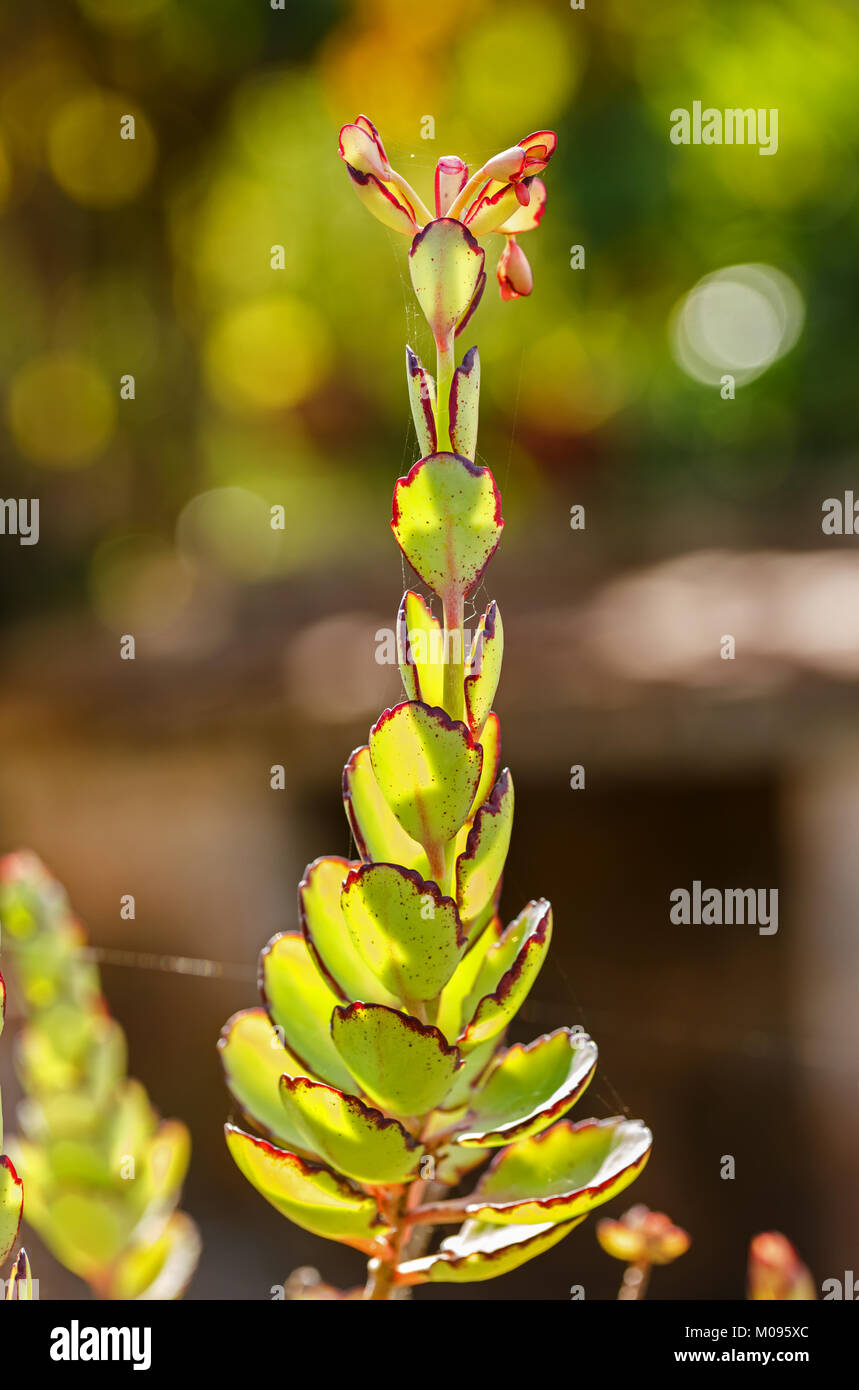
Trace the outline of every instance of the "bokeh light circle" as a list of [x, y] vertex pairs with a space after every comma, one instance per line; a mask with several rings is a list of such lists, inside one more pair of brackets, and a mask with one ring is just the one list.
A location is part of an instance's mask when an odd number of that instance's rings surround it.
[[178, 550], [188, 561], [206, 570], [238, 580], [258, 580], [279, 570], [279, 560], [285, 543], [285, 533], [272, 527], [271, 507], [257, 494], [239, 486], [227, 486], [212, 489], [197, 495], [186, 504], [177, 521], [176, 536]]
[[265, 296], [230, 309], [216, 321], [206, 345], [206, 370], [210, 389], [214, 397], [238, 408], [266, 412], [280, 410], [296, 405], [313, 392], [327, 372], [331, 355], [329, 335], [325, 323], [314, 309], [291, 295]]
[[14, 376], [8, 394], [7, 410], [9, 423], [20, 452], [35, 462], [58, 468], [73, 468], [87, 465], [103, 449], [113, 432], [116, 418], [116, 404], [107, 382], [94, 364], [83, 355], [49, 352], [30, 359]]
[[719, 269], [700, 280], [673, 311], [670, 330], [674, 355], [682, 369], [697, 380], [714, 386], [728, 373], [740, 384], [756, 378], [793, 347], [801, 331], [804, 319], [803, 299], [793, 281], [780, 270], [765, 264], [741, 264]]
[[[89, 88], [73, 97], [62, 106], [51, 123], [48, 135], [48, 155], [51, 171], [58, 184], [72, 198], [86, 207], [107, 208], [133, 201], [151, 178], [157, 155], [156, 140], [149, 122], [134, 101], [123, 95], [95, 88]], [[122, 138], [123, 117], [134, 116], [134, 138]]]

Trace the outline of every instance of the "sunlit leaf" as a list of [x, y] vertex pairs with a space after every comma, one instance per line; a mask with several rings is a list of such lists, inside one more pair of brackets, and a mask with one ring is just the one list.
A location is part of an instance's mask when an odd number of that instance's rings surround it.
[[306, 1138], [306, 1142], [338, 1171], [363, 1183], [380, 1184], [404, 1182], [415, 1175], [423, 1149], [396, 1120], [365, 1104], [356, 1097], [302, 1077], [283, 1076], [280, 1085], [283, 1105], [289, 1119]]
[[509, 770], [505, 770], [491, 795], [478, 812], [468, 837], [465, 850], [457, 862], [456, 877], [456, 895], [463, 923], [467, 928], [478, 917], [494, 894], [504, 868], [512, 830], [514, 802], [513, 785]]
[[407, 380], [410, 402], [420, 451], [422, 455], [432, 454], [437, 446], [437, 434], [435, 412], [436, 402], [435, 383], [430, 373], [426, 371], [417, 355], [407, 345], [406, 352]]
[[262, 1007], [235, 1013], [222, 1030], [218, 1044], [219, 1051], [229, 1091], [245, 1115], [261, 1130], [283, 1146], [304, 1151], [307, 1147], [301, 1133], [290, 1123], [280, 1097], [280, 1078], [285, 1073], [296, 1076], [302, 1069], [298, 1059], [284, 1048], [267, 1012]]
[[469, 654], [465, 679], [465, 701], [468, 722], [474, 736], [479, 738], [491, 710], [499, 682], [503, 653], [503, 627], [497, 605], [493, 599], [483, 614]]
[[387, 1228], [378, 1213], [374, 1199], [325, 1167], [278, 1148], [265, 1140], [256, 1138], [228, 1124], [225, 1129], [228, 1147], [240, 1171], [271, 1205], [297, 1225], [315, 1234], [339, 1241], [374, 1254]]
[[500, 495], [490, 470], [454, 453], [436, 453], [418, 461], [406, 477], [399, 479], [395, 487], [392, 526], [396, 540], [413, 569], [436, 594], [451, 604], [470, 592], [481, 578], [499, 542], [503, 526]]
[[526, 1225], [495, 1225], [473, 1220], [466, 1221], [457, 1234], [444, 1240], [436, 1254], [403, 1263], [399, 1270], [408, 1282], [463, 1282], [484, 1281], [508, 1273], [557, 1244], [586, 1218], [580, 1217], [569, 1222]]
[[[488, 798], [498, 778], [501, 762], [501, 746], [500, 723], [497, 715], [493, 712], [489, 715], [480, 738], [480, 744], [483, 750], [483, 762], [480, 781], [469, 815], [469, 820], [473, 820], [478, 810]], [[461, 845], [457, 844], [457, 855], [465, 851], [465, 836]]]
[[503, 1150], [479, 1181], [472, 1197], [464, 1203], [468, 1214], [492, 1223], [514, 1224], [570, 1221], [620, 1194], [635, 1178], [647, 1162], [652, 1144], [651, 1133], [641, 1121], [616, 1118], [598, 1121], [590, 1120], [575, 1124], [562, 1120], [535, 1137], [519, 1140]]
[[407, 835], [423, 844], [432, 863], [446, 843], [455, 836], [467, 819], [480, 779], [483, 753], [479, 744], [475, 744], [466, 726], [450, 719], [444, 710], [417, 702], [405, 702], [384, 712], [371, 730], [369, 743], [373, 772], [388, 805]]
[[550, 944], [552, 927], [551, 907], [544, 899], [529, 903], [488, 952], [470, 998], [480, 997], [473, 1016], [460, 1041], [460, 1046], [466, 1050], [500, 1033], [519, 1009], [540, 971]]
[[409, 268], [415, 293], [432, 330], [436, 343], [442, 348], [468, 313], [484, 268], [484, 251], [459, 220], [442, 218], [429, 223], [413, 240], [409, 255]]
[[399, 999], [385, 987], [356, 948], [341, 909], [341, 891], [348, 874], [359, 867], [358, 863], [335, 857], [324, 857], [309, 865], [299, 886], [299, 912], [303, 936], [314, 961], [339, 999], [349, 1001], [354, 999], [396, 1005]]
[[507, 1050], [484, 1078], [471, 1109], [458, 1130], [457, 1139], [461, 1145], [498, 1146], [537, 1134], [572, 1107], [592, 1079], [597, 1063], [597, 1046], [587, 1035], [562, 1028], [527, 1045], [517, 1044]]
[[362, 746], [354, 751], [344, 769], [343, 778], [343, 796], [346, 813], [361, 858], [366, 861], [391, 861], [415, 870], [425, 877], [429, 872], [429, 864], [422, 846], [406, 834], [394, 815], [381, 792], [373, 770], [368, 746]]
[[343, 1089], [352, 1090], [352, 1080], [331, 1040], [330, 1021], [337, 999], [315, 966], [301, 934], [283, 933], [273, 938], [260, 955], [260, 984], [263, 1001], [283, 1038], [284, 1044], [301, 1062], [302, 1070]]
[[[434, 999], [455, 970], [466, 941], [454, 900], [443, 895], [434, 882], [423, 880], [418, 874], [391, 864], [364, 865], [349, 873], [342, 891], [342, 914], [356, 950], [385, 988], [407, 1004]], [[365, 1002], [386, 1002], [381, 1000], [365, 998]]]
[[[473, 347], [465, 355], [461, 364], [454, 372], [451, 386], [449, 410], [450, 441], [454, 452], [473, 461], [475, 457], [478, 429], [480, 373], [480, 364], [477, 348]], [[422, 450], [426, 454], [431, 454], [435, 448], [434, 442], [432, 447]]]
[[348, 1007], [335, 1009], [332, 1021], [332, 1036], [346, 1066], [373, 1102], [392, 1114], [406, 1117], [424, 1114], [440, 1103], [450, 1088], [460, 1062], [460, 1055], [456, 1047], [448, 1045], [438, 1029], [421, 1023], [412, 1017], [382, 1006], [355, 1003]]
[[0, 1156], [0, 1264], [4, 1263], [16, 1242], [23, 1206], [23, 1185], [10, 1159], [5, 1156]]
[[443, 701], [444, 657], [442, 627], [423, 598], [409, 589], [404, 595], [398, 612], [397, 627], [398, 660], [407, 697], [431, 706], [441, 706]]

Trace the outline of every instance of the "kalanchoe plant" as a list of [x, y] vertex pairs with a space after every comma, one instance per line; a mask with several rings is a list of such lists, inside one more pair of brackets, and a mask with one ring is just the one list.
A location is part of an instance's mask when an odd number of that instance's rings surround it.
[[790, 1241], [780, 1232], [765, 1232], [755, 1236], [750, 1243], [747, 1276], [747, 1296], [750, 1301], [814, 1301], [818, 1297], [813, 1277]]
[[618, 1295], [620, 1301], [629, 1301], [644, 1298], [653, 1266], [668, 1265], [687, 1252], [692, 1241], [687, 1232], [674, 1224], [666, 1214], [650, 1210], [646, 1205], [639, 1204], [629, 1209], [619, 1220], [605, 1218], [597, 1222], [596, 1231], [598, 1242], [607, 1253], [627, 1265]]
[[[395, 487], [392, 529], [405, 558], [440, 604], [440, 615], [419, 592], [406, 591], [397, 617], [398, 653], [406, 699], [382, 714], [345, 767], [342, 790], [357, 857], [317, 859], [299, 886], [299, 930], [276, 935], [259, 958], [263, 1007], [240, 1012], [226, 1024], [219, 1044], [228, 1087], [259, 1134], [228, 1124], [227, 1144], [240, 1170], [275, 1208], [308, 1231], [351, 1245], [371, 1257], [365, 1298], [387, 1299], [421, 1282], [485, 1280], [513, 1269], [562, 1240], [593, 1209], [627, 1187], [648, 1160], [652, 1137], [641, 1121], [618, 1118], [571, 1123], [563, 1117], [588, 1085], [596, 1067], [597, 1047], [582, 1031], [563, 1028], [526, 1045], [503, 1046], [506, 1032], [543, 966], [552, 933], [549, 902], [531, 901], [505, 929], [497, 912], [512, 823], [514, 784], [500, 764], [499, 721], [492, 707], [502, 662], [503, 630], [496, 603], [488, 604], [470, 652], [464, 650], [464, 610], [502, 536], [501, 500], [491, 471], [475, 463], [480, 365], [475, 347], [456, 365], [454, 341], [473, 313], [485, 284], [484, 253], [475, 237], [497, 231], [509, 237], [498, 273], [504, 298], [530, 292], [531, 276], [512, 236], [537, 225], [546, 200], [539, 174], [555, 149], [555, 135], [542, 131], [494, 158], [472, 176], [456, 157], [440, 159], [435, 180], [436, 218], [391, 166], [374, 125], [363, 116], [341, 130], [340, 149], [357, 193], [383, 222], [412, 236], [409, 272], [438, 349], [435, 380], [407, 348], [407, 379], [422, 458]], [[448, 1194], [489, 1159], [489, 1165], [467, 1196]], [[440, 1223], [458, 1228], [431, 1251], [431, 1228]]]
[[86, 957], [84, 931], [72, 914], [64, 890], [34, 855], [19, 852], [0, 861], [0, 914], [4, 945], [12, 959], [28, 1019], [17, 1040], [18, 1073], [25, 1096], [18, 1113], [21, 1134], [12, 1151], [26, 1187], [26, 1219], [60, 1261], [104, 1299], [174, 1299], [181, 1296], [196, 1266], [201, 1243], [194, 1222], [177, 1207], [191, 1151], [187, 1127], [177, 1120], [160, 1121], [142, 1084], [126, 1076], [126, 1041], [122, 1030], [108, 1012], [96, 966]]

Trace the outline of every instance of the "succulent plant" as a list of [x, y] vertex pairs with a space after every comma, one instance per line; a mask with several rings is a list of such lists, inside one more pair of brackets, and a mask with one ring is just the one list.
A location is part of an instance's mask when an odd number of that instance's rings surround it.
[[687, 1252], [691, 1243], [691, 1237], [664, 1213], [653, 1211], [643, 1204], [638, 1204], [629, 1209], [619, 1220], [604, 1218], [597, 1223], [596, 1232], [599, 1244], [611, 1256], [627, 1264], [618, 1297], [622, 1302], [644, 1298], [653, 1266], [667, 1265]]
[[813, 1277], [790, 1241], [782, 1233], [771, 1231], [758, 1234], [750, 1241], [747, 1276], [747, 1296], [750, 1301], [814, 1301], [818, 1297]]
[[[542, 172], [556, 147], [554, 134], [538, 131], [472, 174], [455, 156], [439, 160], [435, 181], [436, 217], [390, 164], [377, 130], [364, 115], [341, 131], [340, 150], [356, 192], [384, 223], [412, 237], [409, 261], [412, 284], [437, 346], [435, 379], [408, 347], [407, 380], [421, 457], [394, 488], [392, 530], [407, 562], [441, 607], [413, 589], [404, 594], [397, 620], [397, 647], [406, 699], [383, 712], [344, 768], [343, 796], [356, 856], [318, 858], [298, 886], [298, 929], [274, 936], [259, 957], [262, 1006], [237, 1013], [225, 1026], [219, 1044], [230, 1094], [257, 1132], [228, 1123], [226, 1141], [239, 1170], [278, 1211], [308, 1231], [358, 1249], [370, 1258], [365, 1298], [386, 1300], [421, 1282], [485, 1280], [514, 1269], [563, 1239], [596, 1207], [629, 1186], [649, 1158], [651, 1135], [642, 1122], [621, 1117], [572, 1123], [564, 1118], [594, 1075], [598, 1049], [586, 1034], [570, 1027], [506, 1048], [505, 1035], [545, 962], [553, 929], [547, 901], [530, 901], [506, 928], [497, 912], [512, 824], [513, 782], [501, 765], [499, 720], [493, 709], [503, 650], [503, 622], [494, 601], [485, 609], [468, 651], [464, 639], [465, 608], [498, 545], [503, 525], [500, 496], [490, 469], [475, 463], [480, 360], [474, 347], [456, 364], [455, 341], [477, 307], [486, 279], [479, 235], [502, 233], [507, 239], [497, 275], [504, 299], [531, 292], [531, 276], [514, 236], [537, 226], [546, 203]], [[444, 1223], [458, 1229], [430, 1250], [431, 1228]], [[449, 1193], [488, 1161], [472, 1192]]]
[[[11, 955], [28, 1017], [17, 1041], [17, 1070], [25, 1096], [17, 1112], [21, 1133], [11, 1150], [26, 1187], [26, 1218], [55, 1256], [104, 1299], [174, 1299], [181, 1295], [196, 1266], [201, 1242], [192, 1219], [176, 1209], [190, 1154], [190, 1136], [179, 1120], [160, 1121], [142, 1084], [126, 1076], [126, 1041], [121, 1027], [108, 1013], [97, 967], [86, 957], [86, 936], [71, 911], [64, 890], [34, 855], [20, 852], [0, 860], [0, 911], [4, 947]], [[29, 1266], [26, 1256], [18, 1273], [25, 1286]]]

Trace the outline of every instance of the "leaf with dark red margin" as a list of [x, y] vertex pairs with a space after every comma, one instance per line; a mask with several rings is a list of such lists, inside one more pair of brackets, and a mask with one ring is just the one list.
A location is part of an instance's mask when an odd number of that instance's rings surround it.
[[369, 742], [373, 773], [387, 804], [406, 834], [423, 845], [432, 863], [465, 823], [480, 782], [483, 756], [482, 746], [474, 742], [466, 725], [451, 719], [443, 709], [412, 701], [387, 709], [371, 728]]
[[336, 1171], [362, 1183], [376, 1185], [403, 1183], [414, 1177], [424, 1150], [421, 1144], [411, 1137], [398, 1121], [365, 1104], [357, 1097], [303, 1077], [284, 1075], [280, 1082], [281, 1099], [289, 1120], [304, 1137], [305, 1147], [310, 1146]]
[[399, 1268], [401, 1283], [444, 1282], [464, 1283], [489, 1280], [514, 1270], [557, 1244], [586, 1218], [581, 1217], [566, 1223], [545, 1223], [537, 1225], [503, 1226], [470, 1220], [465, 1222], [457, 1234], [444, 1240], [436, 1254], [403, 1263]]
[[284, 1073], [295, 1075], [305, 1069], [295, 1056], [284, 1047], [265, 1009], [259, 1007], [237, 1012], [226, 1023], [219, 1038], [218, 1047], [228, 1089], [243, 1113], [257, 1128], [283, 1146], [313, 1155], [317, 1152], [312, 1145], [308, 1146], [302, 1133], [289, 1121], [280, 1097], [280, 1078]]
[[[483, 763], [480, 782], [469, 815], [469, 820], [473, 820], [477, 812], [489, 796], [498, 778], [501, 762], [501, 744], [500, 721], [494, 712], [489, 715], [480, 738], [480, 744], [483, 750]], [[458, 854], [465, 851], [465, 836], [462, 846], [457, 845]]]
[[345, 1090], [352, 1090], [352, 1079], [330, 1038], [330, 1021], [337, 999], [318, 970], [301, 935], [297, 933], [281, 933], [270, 940], [260, 956], [259, 981], [261, 996], [270, 1016], [281, 1032], [285, 1045], [301, 1062], [303, 1071]]
[[457, 1127], [457, 1142], [463, 1146], [497, 1147], [541, 1132], [572, 1107], [590, 1083], [597, 1065], [597, 1047], [587, 1034], [563, 1028], [527, 1044], [517, 1044], [508, 1049], [493, 1066], [484, 1080], [469, 1112]]
[[458, 1048], [448, 1045], [440, 1030], [387, 1007], [356, 1002], [347, 1008], [335, 1008], [331, 1026], [333, 1040], [344, 1062], [367, 1096], [388, 1113], [406, 1117], [423, 1115], [435, 1108], [449, 1091], [460, 1063]]
[[4, 1155], [0, 1157], [0, 1266], [5, 1262], [17, 1239], [23, 1207], [23, 1185], [10, 1159]]
[[341, 892], [348, 875], [359, 868], [359, 863], [330, 855], [318, 859], [308, 866], [298, 889], [300, 925], [307, 947], [317, 966], [338, 998], [348, 1002], [357, 999], [396, 1006], [399, 998], [387, 990], [359, 953], [348, 930], [341, 908]]
[[441, 706], [443, 701], [444, 666], [443, 633], [441, 625], [422, 596], [408, 589], [402, 599], [397, 618], [397, 639], [398, 661], [407, 698], [432, 706]]
[[464, 1052], [503, 1031], [526, 998], [543, 964], [550, 944], [552, 929], [551, 905], [543, 899], [530, 902], [490, 949], [470, 997], [480, 997], [474, 1014], [458, 1044]]
[[395, 864], [376, 863], [357, 867], [348, 874], [341, 892], [342, 917], [356, 952], [389, 995], [387, 1000], [352, 995], [368, 1002], [404, 1002], [410, 1009], [415, 1003], [435, 999], [456, 968], [466, 941], [455, 900], [442, 894], [436, 883]]
[[478, 584], [499, 542], [503, 526], [500, 495], [490, 470], [454, 453], [436, 453], [418, 461], [405, 478], [398, 479], [394, 494], [392, 529], [403, 554], [419, 576], [447, 604], [453, 605]]
[[490, 797], [477, 813], [467, 839], [465, 851], [457, 861], [456, 876], [456, 896], [463, 924], [469, 929], [493, 898], [504, 869], [512, 831], [514, 800], [513, 784], [509, 769], [504, 770]]
[[436, 1016], [436, 1024], [449, 1039], [456, 1040], [471, 1017], [483, 993], [474, 994], [476, 982], [484, 968], [487, 954], [503, 935], [504, 925], [496, 915], [468, 948], [454, 974], [441, 993]]
[[369, 747], [365, 745], [353, 751], [343, 771], [343, 797], [345, 810], [358, 852], [364, 861], [396, 862], [425, 876], [429, 873], [429, 864], [422, 846], [406, 834], [390, 809], [378, 785], [372, 766]]
[[468, 1215], [496, 1224], [528, 1224], [549, 1221], [566, 1222], [583, 1215], [622, 1192], [645, 1167], [652, 1145], [652, 1134], [641, 1121], [616, 1117], [604, 1120], [588, 1120], [574, 1125], [564, 1119], [535, 1137], [519, 1140], [503, 1150], [479, 1181], [474, 1193], [463, 1204]]
[[372, 1255], [379, 1253], [380, 1243], [388, 1228], [379, 1215], [375, 1199], [326, 1167], [306, 1160], [228, 1124], [225, 1129], [228, 1148], [241, 1173], [273, 1207], [297, 1225], [317, 1235], [344, 1243]]
[[466, 322], [481, 287], [481, 278], [484, 274], [485, 252], [458, 219], [440, 218], [432, 221], [414, 237], [409, 254], [409, 268], [414, 290], [438, 346], [444, 348], [458, 326]]
[[435, 383], [429, 372], [425, 369], [416, 353], [407, 345], [406, 350], [407, 382], [411, 407], [421, 456], [432, 454], [437, 446], [437, 432], [435, 414]]
[[464, 684], [467, 720], [474, 736], [479, 738], [489, 716], [498, 686], [503, 656], [503, 626], [496, 602], [492, 600], [482, 617], [469, 655]]
[[[473, 461], [475, 457], [478, 429], [480, 373], [479, 355], [476, 347], [472, 347], [465, 355], [461, 364], [454, 372], [450, 391], [449, 416], [450, 441], [454, 452]], [[434, 451], [435, 445], [430, 449], [425, 450], [426, 455]]]

